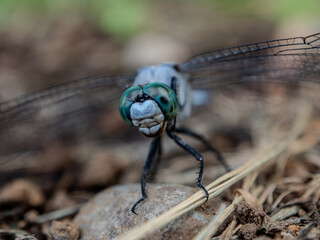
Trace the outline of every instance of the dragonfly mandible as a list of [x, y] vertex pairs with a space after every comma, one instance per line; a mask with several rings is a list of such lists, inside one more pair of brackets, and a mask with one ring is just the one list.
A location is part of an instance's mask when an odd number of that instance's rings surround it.
[[[69, 126], [66, 122], [72, 114], [81, 113], [90, 113], [92, 105], [96, 106], [94, 112], [116, 104], [122, 94], [120, 102], [120, 114], [129, 125], [135, 126], [144, 135], [153, 138], [149, 152], [143, 171], [141, 181], [141, 188], [142, 196], [130, 210], [135, 213], [135, 209], [147, 196], [145, 189], [147, 175], [150, 173], [151, 164], [154, 159], [160, 157], [161, 149], [160, 137], [164, 131], [181, 147], [195, 157], [200, 163], [200, 169], [196, 185], [203, 190], [208, 198], [208, 193], [201, 183], [203, 171], [203, 159], [200, 153], [183, 141], [176, 133], [186, 134], [199, 140], [214, 153], [227, 170], [230, 170], [218, 150], [200, 135], [189, 129], [176, 127], [176, 120], [188, 117], [191, 111], [191, 105], [190, 94], [192, 89], [213, 89], [224, 86], [255, 82], [279, 82], [287, 84], [297, 84], [301, 82], [320, 82], [320, 32], [304, 37], [297, 37], [261, 42], [216, 50], [198, 54], [182, 64], [164, 64], [142, 68], [136, 74], [120, 76], [103, 76], [91, 77], [61, 84], [44, 90], [28, 94], [0, 104], [0, 134], [9, 129], [18, 129], [21, 123], [42, 123], [37, 125], [36, 130], [32, 129], [30, 135], [40, 133], [43, 129], [55, 131], [62, 131]], [[0, 148], [1, 153], [5, 154], [9, 149], [5, 143]], [[1, 137], [10, 145], [10, 134], [6, 133], [6, 137]], [[51, 109], [48, 114], [47, 109]]]

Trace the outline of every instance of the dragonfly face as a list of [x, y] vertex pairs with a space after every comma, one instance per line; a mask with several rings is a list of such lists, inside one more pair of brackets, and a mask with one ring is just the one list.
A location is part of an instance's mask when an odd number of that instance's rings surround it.
[[178, 100], [174, 91], [165, 84], [157, 82], [151, 83], [142, 86], [134, 86], [126, 90], [120, 100], [119, 110], [121, 115], [125, 122], [138, 128], [139, 131], [144, 135], [148, 137], [156, 137], [160, 135], [166, 127], [166, 123], [176, 117], [178, 110]]

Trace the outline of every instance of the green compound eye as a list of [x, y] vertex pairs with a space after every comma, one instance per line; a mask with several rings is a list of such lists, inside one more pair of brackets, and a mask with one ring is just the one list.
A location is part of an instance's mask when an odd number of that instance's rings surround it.
[[135, 98], [140, 94], [142, 90], [140, 86], [133, 86], [128, 89], [122, 94], [119, 105], [119, 109], [121, 117], [122, 117], [127, 124], [132, 125], [132, 120], [130, 115], [130, 111], [131, 105], [135, 102]]
[[176, 95], [172, 89], [166, 85], [162, 83], [156, 82], [152, 83], [148, 83], [143, 89], [143, 92], [147, 94], [154, 99], [159, 105], [161, 109], [167, 120], [172, 120], [177, 115], [178, 111], [178, 100]]

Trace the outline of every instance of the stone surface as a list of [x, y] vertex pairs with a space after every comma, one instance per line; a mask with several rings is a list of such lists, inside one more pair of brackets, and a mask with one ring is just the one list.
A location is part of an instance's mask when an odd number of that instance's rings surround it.
[[53, 240], [78, 240], [80, 235], [79, 230], [76, 224], [66, 221], [53, 221], [51, 226], [49, 230], [49, 233], [52, 239]]
[[[177, 185], [150, 185], [147, 192], [149, 197], [136, 208], [137, 215], [133, 214], [130, 210], [132, 206], [141, 196], [139, 184], [131, 185], [118, 186], [104, 190], [95, 197], [86, 205], [82, 208], [79, 214], [75, 217], [74, 222], [80, 227], [82, 240], [101, 239], [112, 239], [123, 234], [136, 226], [144, 223], [167, 211], [174, 206], [186, 199], [199, 189]], [[213, 206], [220, 206], [216, 202], [211, 201], [203, 206], [196, 209], [185, 215], [159, 230], [147, 239], [192, 239], [208, 222], [214, 215], [215, 211]]]

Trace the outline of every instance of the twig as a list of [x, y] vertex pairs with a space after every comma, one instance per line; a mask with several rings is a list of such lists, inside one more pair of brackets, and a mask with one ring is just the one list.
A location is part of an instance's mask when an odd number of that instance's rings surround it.
[[81, 204], [74, 206], [51, 212], [49, 213], [38, 216], [36, 220], [35, 219], [35, 223], [40, 224], [50, 221], [51, 221], [63, 218], [74, 214], [78, 212], [79, 210], [84, 204]]

